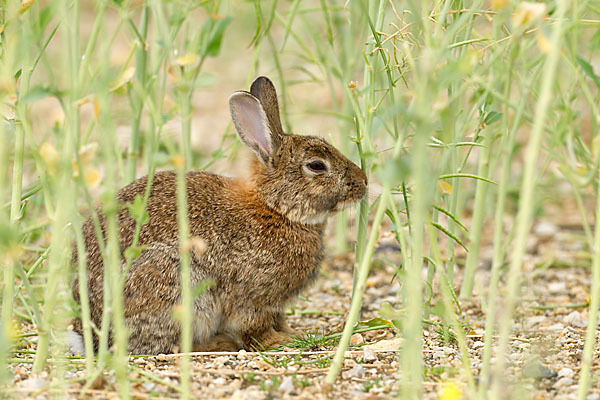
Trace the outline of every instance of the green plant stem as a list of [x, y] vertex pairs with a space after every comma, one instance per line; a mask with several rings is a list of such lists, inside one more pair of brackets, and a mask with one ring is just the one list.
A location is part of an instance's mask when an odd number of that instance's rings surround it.
[[587, 398], [587, 395], [592, 383], [592, 376], [591, 365], [595, 357], [595, 350], [597, 339], [597, 331], [598, 313], [600, 306], [600, 222], [600, 188], [597, 184], [596, 189], [596, 201], [595, 226], [592, 267], [592, 283], [590, 291], [590, 303], [588, 311], [588, 322], [585, 342], [583, 350], [579, 379], [577, 396], [578, 400], [583, 400]]
[[[501, 268], [504, 262], [504, 225], [503, 220], [511, 171], [510, 172], [511, 155], [514, 147], [515, 137], [523, 116], [523, 112], [528, 98], [529, 88], [526, 88], [521, 95], [520, 106], [515, 116], [510, 132], [504, 135], [501, 145], [501, 175], [497, 195], [494, 220], [493, 247], [493, 257], [487, 304], [485, 333], [479, 387], [479, 395], [483, 396], [489, 383], [490, 360], [492, 353], [492, 341], [496, 316], [496, 304]], [[509, 66], [509, 82], [512, 75], [514, 61], [519, 53], [520, 46], [516, 43], [509, 56], [514, 60]], [[507, 92], [511, 85], [507, 82]], [[507, 104], [504, 112], [508, 111]]]
[[[24, 124], [28, 124], [27, 107], [18, 100], [16, 107], [15, 138], [15, 148], [11, 189], [10, 217], [10, 224], [15, 236], [18, 232], [20, 214], [22, 191], [23, 170], [25, 138], [25, 129]], [[2, 321], [6, 337], [9, 337], [8, 332], [12, 325], [14, 295], [15, 291], [14, 285], [15, 271], [15, 265], [9, 265], [4, 268], [4, 283], [2, 307]], [[19, 95], [20, 97], [28, 92], [30, 79], [32, 70], [29, 67], [29, 53], [27, 50], [27, 45], [21, 54], [22, 66], [21, 83]], [[25, 32], [21, 32], [21, 38], [25, 43], [29, 35], [29, 29], [24, 27]]]
[[[181, 312], [181, 351], [184, 353], [190, 353], [192, 345], [192, 328], [193, 302], [191, 285], [190, 262], [189, 222], [187, 208], [187, 188], [185, 172], [183, 165], [177, 168], [177, 210], [178, 230], [180, 250], [180, 265], [181, 299], [182, 303]], [[182, 356], [180, 365], [181, 373], [181, 394], [182, 398], [187, 399], [191, 398], [191, 362], [189, 354]]]
[[[52, 227], [53, 234], [51, 240], [48, 262], [48, 273], [44, 298], [44, 306], [41, 324], [38, 328], [39, 334], [36, 356], [32, 368], [33, 372], [38, 373], [44, 370], [48, 356], [50, 341], [50, 334], [54, 324], [58, 321], [57, 327], [61, 328], [62, 318], [66, 316], [62, 307], [67, 301], [63, 297], [68, 285], [67, 281], [71, 239], [69, 233], [65, 228], [69, 222], [72, 208], [65, 206], [74, 202], [72, 183], [72, 172], [71, 161], [79, 128], [79, 119], [75, 104], [77, 97], [77, 82], [72, 85], [69, 101], [65, 108], [65, 118], [69, 121], [69, 125], [65, 127], [58, 172], [53, 184], [57, 194], [55, 218]], [[71, 7], [65, 3], [60, 11], [69, 22], [66, 26], [64, 34], [65, 45], [68, 50], [68, 56], [66, 60], [66, 70], [70, 72], [72, 84], [77, 74], [78, 53], [77, 46], [78, 42], [79, 4], [76, 3]], [[63, 371], [62, 367], [55, 371], [58, 375]], [[57, 308], [57, 303], [61, 305]]]
[[92, 372], [94, 365], [94, 353], [92, 331], [92, 324], [90, 316], [90, 308], [89, 304], [87, 268], [86, 258], [83, 235], [79, 221], [76, 221], [76, 225], [74, 230], [75, 234], [77, 253], [77, 257], [78, 263], [77, 267], [79, 286], [79, 294], [81, 309], [81, 316], [85, 354], [86, 358], [86, 368], [88, 374]]
[[521, 280], [523, 259], [525, 253], [527, 238], [532, 223], [533, 205], [533, 198], [537, 165], [544, 126], [548, 109], [552, 100], [552, 89], [555, 83], [556, 72], [562, 43], [564, 16], [567, 6], [567, 1], [558, 1], [555, 15], [558, 21], [552, 27], [551, 46], [544, 65], [539, 98], [536, 105], [534, 121], [528, 145], [524, 156], [525, 164], [521, 187], [518, 212], [516, 220], [517, 225], [507, 282], [507, 294], [504, 298], [505, 304], [499, 327], [499, 339], [497, 353], [496, 378], [492, 387], [491, 398], [497, 400], [500, 396], [500, 390], [505, 361], [505, 354], [508, 344], [509, 335], [511, 328], [511, 321]]
[[361, 260], [358, 271], [358, 277], [356, 281], [356, 287], [353, 293], [352, 299], [348, 316], [345, 323], [344, 328], [340, 342], [336, 350], [335, 356], [324, 382], [328, 385], [333, 385], [341, 369], [345, 353], [348, 347], [350, 339], [352, 335], [354, 327], [359, 318], [363, 295], [366, 288], [366, 283], [371, 265], [371, 261], [379, 234], [379, 231], [389, 197], [389, 188], [385, 187], [376, 211], [365, 252]]
[[[140, 129], [143, 107], [143, 102], [141, 96], [134, 91], [130, 92], [132, 109], [134, 114], [131, 129], [131, 136], [128, 151], [128, 159], [126, 181], [127, 184], [136, 178], [137, 162], [140, 157], [140, 153], [141, 133]], [[149, 15], [150, 13], [149, 6], [145, 1], [140, 18], [140, 29], [137, 31], [141, 34], [139, 46], [136, 51], [136, 60], [135, 79], [143, 89], [146, 83], [146, 62], [147, 58], [146, 41], [148, 26]]]
[[[460, 298], [466, 300], [470, 300], [472, 296], [475, 273], [480, 260], [479, 254], [484, 218], [486, 210], [489, 206], [486, 200], [489, 183], [478, 179], [476, 187], [474, 211], [471, 226], [469, 233], [469, 250], [467, 255], [463, 281], [460, 292]], [[489, 129], [485, 137], [485, 147], [481, 148], [478, 169], [478, 176], [483, 177], [487, 177], [489, 173], [490, 159], [493, 153], [491, 149], [494, 134]]]
[[420, 127], [421, 131], [416, 133], [413, 155], [414, 181], [414, 190], [411, 205], [411, 234], [410, 243], [411, 255], [409, 263], [406, 269], [405, 294], [406, 307], [407, 311], [403, 323], [406, 345], [401, 355], [402, 360], [401, 365], [404, 378], [400, 391], [405, 399], [416, 399], [421, 397], [422, 387], [422, 319], [423, 299], [421, 273], [423, 266], [422, 260], [424, 247], [424, 238], [428, 200], [430, 191], [428, 187], [429, 173], [425, 142], [426, 138], [424, 127]]

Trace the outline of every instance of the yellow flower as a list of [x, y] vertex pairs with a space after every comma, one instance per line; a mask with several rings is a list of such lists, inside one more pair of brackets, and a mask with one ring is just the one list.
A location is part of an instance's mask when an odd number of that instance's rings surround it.
[[491, 3], [492, 9], [497, 10], [501, 10], [507, 7], [509, 3], [508, 0], [492, 0]]
[[101, 175], [98, 169], [96, 168], [90, 168], [85, 170], [84, 179], [84, 181], [86, 185], [89, 189], [94, 189], [98, 187], [100, 183], [101, 179]]
[[439, 400], [461, 400], [464, 398], [461, 386], [457, 382], [453, 381], [447, 381], [443, 382], [439, 393]]
[[543, 53], [547, 53], [549, 52], [551, 48], [551, 44], [550, 42], [544, 34], [540, 32], [536, 32], [536, 38], [537, 44], [539, 48]]
[[546, 6], [544, 3], [520, 2], [515, 12], [512, 17], [512, 22], [513, 26], [518, 27], [524, 27], [528, 25], [532, 21], [541, 19], [545, 14], [546, 10]]
[[452, 185], [444, 181], [440, 180], [439, 182], [438, 180], [438, 190], [443, 194], [450, 195], [452, 192]]
[[40, 147], [39, 153], [47, 168], [49, 173], [52, 174], [56, 173], [59, 154], [52, 144], [45, 142]]
[[118, 89], [123, 86], [132, 79], [135, 73], [135, 68], [133, 67], [128, 67], [122, 72], [116, 80], [111, 83], [110, 88], [111, 91], [114, 91]]
[[178, 168], [182, 168], [185, 164], [185, 158], [181, 155], [175, 155], [171, 157], [171, 160], [170, 160], [173, 165]]
[[35, 0], [22, 0], [19, 9], [19, 11], [21, 14], [28, 10], [33, 4], [34, 4]]
[[198, 55], [192, 53], [188, 53], [181, 57], [180, 57], [176, 60], [176, 64], [183, 67], [184, 66], [195, 64], [198, 60], [199, 59]]

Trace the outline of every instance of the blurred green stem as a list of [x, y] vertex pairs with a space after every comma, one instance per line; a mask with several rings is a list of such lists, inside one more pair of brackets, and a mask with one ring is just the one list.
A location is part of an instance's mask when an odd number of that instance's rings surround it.
[[533, 196], [536, 185], [535, 179], [541, 143], [546, 117], [553, 94], [552, 89], [555, 83], [556, 74], [562, 43], [564, 17], [568, 4], [566, 0], [557, 1], [557, 6], [554, 16], [557, 22], [552, 25], [552, 35], [549, 42], [551, 44], [544, 65], [539, 97], [535, 110], [535, 117], [529, 140], [524, 157], [525, 162], [523, 178], [521, 185], [518, 212], [516, 219], [516, 234], [514, 239], [510, 265], [508, 274], [507, 293], [503, 298], [504, 302], [504, 308], [499, 327], [499, 339], [497, 351], [497, 363], [495, 371], [496, 378], [492, 384], [491, 399], [499, 399], [503, 380], [505, 357], [512, 324], [512, 318], [521, 280], [523, 260], [528, 236], [532, 221], [533, 207]]
[[595, 227], [592, 268], [592, 283], [590, 291], [591, 298], [588, 313], [588, 322], [585, 343], [582, 356], [581, 368], [579, 377], [577, 398], [580, 400], [585, 400], [592, 383], [592, 375], [591, 366], [595, 356], [595, 350], [597, 339], [597, 331], [598, 313], [600, 306], [600, 222], [600, 186], [596, 184], [596, 200]]
[[371, 229], [370, 236], [358, 269], [358, 276], [356, 280], [356, 286], [352, 298], [349, 313], [345, 323], [343, 333], [338, 346], [333, 360], [325, 380], [326, 385], [333, 385], [341, 369], [345, 353], [352, 335], [353, 329], [359, 318], [363, 295], [366, 287], [366, 283], [370, 269], [372, 257], [374, 253], [378, 237], [386, 206], [390, 200], [390, 192], [388, 187], [384, 187], [382, 195], [380, 198]]
[[[493, 257], [487, 304], [485, 332], [479, 387], [479, 395], [483, 396], [489, 383], [489, 373], [492, 350], [492, 339], [495, 331], [496, 307], [496, 300], [501, 269], [504, 262], [504, 219], [509, 181], [511, 173], [510, 166], [516, 133], [521, 123], [530, 88], [526, 87], [521, 94], [521, 101], [509, 132], [507, 122], [500, 146], [501, 172], [499, 185], [497, 191], [494, 221], [493, 246]], [[510, 93], [513, 73], [514, 63], [520, 51], [520, 46], [517, 41], [511, 49], [509, 66], [505, 92]], [[505, 118], [508, 118], [509, 105], [505, 104]]]
[[[482, 231], [485, 213], [488, 206], [486, 202], [488, 188], [490, 184], [482, 180], [477, 180], [475, 196], [475, 203], [471, 225], [469, 233], [469, 242], [463, 281], [460, 292], [460, 298], [466, 300], [470, 300], [472, 296], [474, 282], [474, 278], [480, 259], [479, 257]], [[492, 154], [491, 147], [493, 143], [494, 133], [488, 128], [485, 137], [485, 146], [479, 150], [480, 152], [477, 176], [488, 178], [490, 165]], [[484, 123], [481, 120], [480, 124]]]
[[[140, 157], [140, 151], [141, 133], [140, 128], [143, 109], [143, 102], [140, 94], [130, 90], [130, 99], [133, 112], [133, 117], [131, 129], [131, 135], [128, 152], [128, 163], [127, 168], [126, 183], [132, 182], [136, 178], [137, 162]], [[139, 45], [136, 51], [136, 56], [135, 79], [141, 87], [145, 89], [146, 81], [146, 62], [147, 58], [146, 41], [148, 28], [149, 12], [150, 14], [149, 6], [145, 1], [140, 18], [140, 27], [138, 31], [141, 36]]]

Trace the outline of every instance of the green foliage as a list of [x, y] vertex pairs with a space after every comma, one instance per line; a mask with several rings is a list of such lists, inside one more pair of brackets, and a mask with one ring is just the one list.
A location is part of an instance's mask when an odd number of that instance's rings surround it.
[[[545, 213], [548, 201], [558, 201], [556, 188], [568, 185], [583, 222], [583, 243], [593, 255], [594, 283], [600, 285], [599, 231], [593, 229], [600, 212], [587, 206], [598, 194], [600, 97], [598, 7], [591, 2], [548, 1], [533, 6], [520, 2], [489, 2], [288, 1], [218, 2], [218, 1], [9, 2], [1, 5], [0, 93], [6, 125], [0, 131], [0, 262], [3, 269], [3, 324], [34, 321], [39, 331], [35, 369], [43, 371], [47, 359], [60, 358], [62, 334], [76, 305], [68, 298], [72, 239], [81, 236], [81, 221], [91, 213], [98, 231], [95, 200], [102, 200], [108, 221], [121, 211], [115, 197], [116, 189], [145, 174], [151, 182], [155, 169], [184, 165], [179, 170], [228, 164], [239, 148], [230, 127], [210, 123], [192, 128], [197, 112], [207, 116], [227, 106], [216, 101], [224, 87], [244, 88], [245, 82], [260, 74], [271, 75], [279, 89], [283, 123], [302, 132], [307, 119], [323, 123], [335, 144], [366, 171], [372, 186], [356, 214], [356, 265], [353, 302], [344, 332], [327, 335], [307, 334], [290, 345], [303, 350], [341, 345], [337, 358], [319, 357], [320, 368], [332, 366], [328, 381], [335, 382], [350, 335], [357, 331], [397, 327], [405, 339], [401, 356], [400, 396], [419, 398], [422, 393], [422, 323], [434, 314], [443, 341], [460, 349], [464, 364], [460, 376], [473, 393], [498, 393], [492, 374], [502, 374], [502, 356], [495, 372], [491, 365], [492, 338], [499, 337], [500, 353], [506, 346], [523, 276], [521, 261], [532, 219]], [[127, 398], [129, 385], [119, 291], [126, 273], [116, 255], [123, 251], [129, 266], [147, 247], [138, 243], [139, 228], [148, 221], [147, 192], [124, 206], [138, 226], [130, 247], [118, 250], [117, 229], [102, 231], [101, 249], [111, 278], [105, 293], [112, 307], [97, 330], [101, 337], [98, 357], [85, 360], [89, 378], [114, 368], [120, 395]], [[474, 299], [485, 305], [486, 325], [483, 364], [478, 383], [474, 381], [467, 350], [460, 302], [472, 299], [482, 234], [488, 225], [495, 231], [491, 282], [478, 283], [490, 297]], [[392, 231], [400, 249], [401, 269], [390, 285], [397, 285], [401, 310], [384, 303], [379, 312], [382, 318], [360, 322], [360, 300], [370, 268], [382, 258], [374, 255], [380, 229]], [[347, 248], [348, 218], [341, 217], [336, 227], [336, 247]], [[0, 372], [12, 346], [8, 332], [0, 332]], [[182, 358], [182, 397], [190, 396], [189, 358]], [[205, 281], [193, 289], [185, 282], [187, 302], [209, 289], [215, 282]], [[96, 141], [101, 145], [96, 159], [82, 160], [78, 151]], [[108, 329], [116, 332], [115, 357], [109, 357]], [[593, 290], [589, 320], [596, 318], [599, 290]], [[184, 218], [178, 222], [183, 244], [188, 241]], [[279, 384], [277, 379], [260, 382], [271, 393]], [[505, 296], [497, 296], [502, 274], [507, 277]], [[121, 127], [130, 132], [126, 150], [122, 147]], [[197, 132], [206, 148], [193, 146], [192, 134]], [[579, 398], [590, 387], [583, 372]], [[443, 371], [432, 369], [424, 375], [438, 379]], [[363, 384], [366, 392], [378, 383], [368, 380]], [[84, 279], [84, 263], [73, 268]], [[588, 337], [594, 339], [596, 324], [590, 324]], [[509, 304], [495, 311], [499, 298]], [[462, 281], [454, 276], [465, 264]], [[292, 359], [283, 357], [276, 365], [286, 365]], [[467, 262], [456, 257], [467, 251]], [[82, 303], [81, 316], [90, 318]], [[101, 180], [89, 179], [101, 171]], [[503, 274], [508, 259], [510, 273]], [[66, 369], [58, 368], [57, 380]]]

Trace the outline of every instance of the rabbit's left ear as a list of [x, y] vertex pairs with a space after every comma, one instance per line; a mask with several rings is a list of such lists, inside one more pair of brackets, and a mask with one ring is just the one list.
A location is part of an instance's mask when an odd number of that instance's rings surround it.
[[231, 115], [238, 134], [240, 138], [252, 151], [256, 153], [261, 161], [265, 164], [269, 164], [273, 159], [281, 143], [281, 138], [279, 134], [274, 132], [266, 113], [260, 101], [253, 95], [244, 91], [238, 91], [231, 95], [229, 102]]
[[278, 135], [284, 135], [280, 118], [277, 94], [275, 87], [271, 80], [264, 76], [260, 76], [251, 85], [250, 93], [257, 98], [258, 98], [266, 114], [273, 132]]

